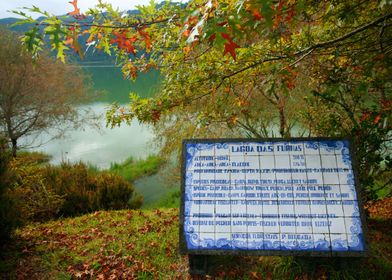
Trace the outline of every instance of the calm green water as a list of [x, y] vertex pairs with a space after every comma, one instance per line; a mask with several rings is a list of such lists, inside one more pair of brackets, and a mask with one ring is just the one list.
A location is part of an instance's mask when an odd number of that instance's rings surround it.
[[108, 103], [116, 102], [121, 104], [125, 104], [129, 102], [129, 93], [134, 92], [143, 97], [152, 97], [158, 89], [159, 81], [159, 75], [158, 71], [154, 71], [147, 73], [141, 73], [136, 81], [124, 80], [123, 75], [118, 67], [107, 65], [96, 66], [92, 65], [82, 67], [86, 73], [90, 74], [92, 78], [95, 90], [102, 91], [103, 94], [97, 101]]
[[[120, 69], [114, 66], [89, 64], [82, 67], [87, 73], [91, 75], [95, 90], [103, 93], [99, 98], [90, 104], [79, 107], [80, 112], [86, 109], [90, 110], [101, 117], [100, 121], [101, 129], [99, 130], [89, 127], [83, 129], [68, 131], [66, 137], [60, 139], [56, 139], [48, 142], [51, 136], [46, 134], [41, 136], [37, 139], [26, 139], [25, 143], [36, 145], [42, 143], [47, 143], [32, 149], [44, 152], [52, 156], [52, 163], [57, 164], [63, 161], [75, 162], [80, 161], [88, 162], [101, 168], [105, 168], [109, 167], [111, 162], [120, 162], [131, 156], [135, 158], [145, 158], [150, 154], [157, 153], [157, 148], [152, 141], [154, 136], [151, 128], [135, 121], [129, 126], [124, 124], [119, 127], [112, 129], [106, 127], [105, 113], [109, 105], [114, 102], [121, 104], [125, 104], [129, 102], [129, 96], [130, 92], [134, 92], [143, 97], [152, 97], [158, 88], [159, 82], [159, 74], [157, 71], [148, 73], [142, 73], [135, 82], [124, 80]], [[141, 179], [134, 183], [136, 188], [144, 196], [146, 204], [153, 203], [165, 194], [169, 190], [165, 187], [165, 183], [158, 174], [150, 177]]]

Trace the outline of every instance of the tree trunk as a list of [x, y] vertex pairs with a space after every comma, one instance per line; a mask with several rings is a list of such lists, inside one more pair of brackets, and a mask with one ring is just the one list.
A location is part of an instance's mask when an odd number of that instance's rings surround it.
[[13, 138], [11, 139], [12, 147], [12, 156], [15, 157], [16, 157], [17, 149], [17, 139]]
[[280, 127], [280, 131], [281, 137], [286, 137], [286, 119], [284, 111], [284, 109], [283, 107], [279, 107], [278, 109], [279, 111]]

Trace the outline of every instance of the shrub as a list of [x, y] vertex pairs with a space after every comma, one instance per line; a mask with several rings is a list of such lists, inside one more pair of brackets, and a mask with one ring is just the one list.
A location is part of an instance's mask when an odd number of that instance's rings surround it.
[[143, 200], [139, 198], [138, 203], [134, 202], [130, 205], [129, 201], [136, 197], [134, 193], [134, 189], [132, 185], [122, 177], [116, 174], [105, 172], [98, 172], [85, 164], [80, 162], [76, 164], [63, 163], [59, 166], [47, 166], [44, 170], [47, 185], [57, 194], [62, 196], [65, 200], [60, 210], [59, 214], [65, 216], [74, 216], [80, 214], [98, 210], [120, 209], [140, 207]]
[[[135, 194], [133, 186], [120, 175], [107, 172], [100, 172], [81, 162], [76, 164], [64, 163], [58, 166], [49, 165], [45, 156], [35, 153], [34, 152], [30, 158], [28, 153], [25, 153], [21, 156], [13, 159], [10, 163], [10, 168], [14, 173], [14, 179], [9, 192], [9, 197], [14, 203], [20, 221], [24, 223], [31, 221], [44, 221], [61, 216], [73, 216], [98, 210], [121, 209], [129, 208], [133, 209], [138, 208], [143, 204], [143, 197], [139, 195]], [[0, 211], [6, 210], [10, 207], [9, 203], [2, 202], [0, 206]]]
[[15, 158], [11, 161], [11, 167], [14, 173], [14, 179], [9, 194], [15, 203], [16, 210], [18, 214], [19, 219], [22, 223], [26, 223], [30, 221], [45, 221], [50, 219], [57, 215], [64, 201], [64, 200], [61, 196], [57, 194], [45, 184], [45, 178], [43, 172], [43, 168], [39, 163], [42, 161], [36, 161], [35, 153], [32, 158], [26, 156]]

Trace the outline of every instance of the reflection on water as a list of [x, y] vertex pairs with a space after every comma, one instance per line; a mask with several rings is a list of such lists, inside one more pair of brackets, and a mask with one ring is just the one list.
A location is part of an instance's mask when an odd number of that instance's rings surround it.
[[[50, 135], [42, 135], [33, 143], [47, 143], [40, 147], [31, 149], [37, 151], [41, 151], [50, 155], [53, 157], [52, 162], [56, 164], [64, 160], [73, 162], [78, 161], [82, 161], [91, 163], [101, 168], [105, 168], [109, 166], [111, 162], [117, 162], [122, 161], [131, 156], [138, 158], [143, 158], [157, 150], [152, 149], [151, 141], [153, 137], [152, 131], [148, 126], [140, 125], [136, 120], [129, 126], [123, 124], [119, 127], [112, 129], [106, 128], [105, 113], [105, 108], [111, 103], [116, 102], [120, 104], [124, 104], [129, 102], [129, 93], [134, 92], [143, 97], [151, 97], [157, 89], [159, 84], [159, 75], [158, 71], [152, 71], [148, 73], [141, 74], [135, 82], [124, 80], [120, 68], [100, 62], [94, 63], [86, 63], [78, 65], [72, 65], [69, 67], [80, 67], [84, 69], [87, 74], [91, 75], [94, 89], [105, 93], [105, 95], [89, 105], [93, 112], [103, 117], [100, 121], [102, 128], [100, 131], [88, 127], [83, 129], [68, 131], [66, 138], [52, 140], [48, 142]], [[32, 139], [25, 139], [25, 143], [30, 143]]]
[[[94, 113], [101, 116], [100, 123], [102, 128], [99, 130], [89, 127], [82, 129], [69, 132], [66, 137], [53, 140], [42, 146], [33, 150], [44, 152], [52, 156], [52, 163], [56, 164], [64, 160], [72, 162], [79, 161], [89, 162], [101, 168], [109, 167], [111, 162], [117, 162], [122, 161], [131, 156], [138, 158], [144, 158], [155, 151], [152, 147], [151, 142], [153, 138], [152, 130], [148, 126], [140, 125], [137, 121], [133, 121], [130, 126], [123, 124], [119, 127], [112, 128], [106, 128], [105, 114], [107, 105], [103, 103], [95, 103], [88, 106]], [[44, 143], [50, 138], [45, 134], [36, 141]], [[86, 109], [81, 106], [81, 110]]]

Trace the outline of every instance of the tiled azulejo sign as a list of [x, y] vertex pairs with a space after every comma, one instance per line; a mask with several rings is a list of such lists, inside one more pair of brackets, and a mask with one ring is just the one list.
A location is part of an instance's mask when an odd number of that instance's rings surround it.
[[180, 239], [183, 252], [202, 254], [218, 253], [222, 251], [237, 252], [242, 251], [270, 254], [308, 254], [317, 253], [335, 255], [344, 254], [359, 255], [365, 251], [362, 222], [357, 194], [349, 142], [343, 139], [296, 139], [291, 141], [277, 140], [186, 140], [183, 144], [183, 172]]

